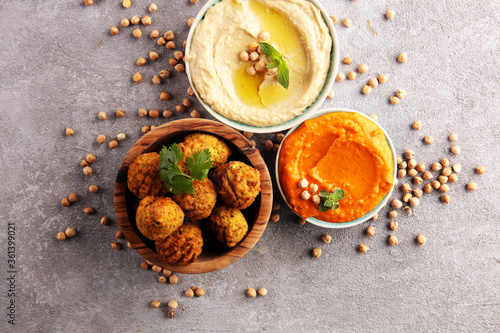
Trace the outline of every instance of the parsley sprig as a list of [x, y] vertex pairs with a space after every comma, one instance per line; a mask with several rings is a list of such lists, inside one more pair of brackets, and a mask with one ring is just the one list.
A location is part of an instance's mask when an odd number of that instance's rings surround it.
[[322, 212], [326, 212], [331, 209], [332, 210], [336, 210], [340, 206], [338, 202], [340, 200], [344, 198], [345, 196], [345, 190], [343, 189], [335, 188], [331, 193], [326, 190], [323, 190], [318, 193], [322, 200], [319, 206], [319, 210]]
[[267, 68], [278, 68], [277, 77], [278, 83], [288, 90], [289, 84], [289, 69], [285, 59], [282, 56], [273, 46], [268, 43], [264, 42], [260, 42], [260, 46], [263, 52], [271, 61], [267, 66]]
[[168, 147], [164, 146], [160, 152], [160, 156], [159, 171], [160, 177], [169, 191], [179, 195], [182, 191], [186, 194], [194, 194], [193, 180], [202, 180], [207, 177], [209, 169], [212, 167], [213, 162], [210, 151], [207, 149], [202, 150], [193, 154], [193, 158], [189, 157], [186, 160], [187, 167], [190, 173], [190, 175], [180, 170], [178, 164], [184, 156], [182, 149], [175, 143]]

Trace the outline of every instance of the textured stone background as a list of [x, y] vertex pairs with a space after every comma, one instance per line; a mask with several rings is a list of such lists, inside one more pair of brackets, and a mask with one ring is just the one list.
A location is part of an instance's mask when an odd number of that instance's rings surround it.
[[[205, 1], [193, 6], [188, 0], [156, 1], [159, 7], [141, 40], [131, 37], [132, 27], [123, 28], [117, 36], [111, 36], [108, 29], [125, 17], [145, 14], [149, 1], [133, 0], [133, 7], [124, 10], [119, 0], [95, 0], [93, 7], [82, 6], [79, 0], [54, 1], [4, 0], [0, 2], [0, 190], [2, 226], [0, 234], [1, 332], [145, 332], [194, 330], [212, 332], [235, 331], [306, 332], [363, 331], [498, 331], [500, 326], [500, 277], [499, 139], [499, 2], [494, 0], [322, 1], [327, 10], [340, 18], [349, 17], [354, 21], [349, 29], [337, 24], [341, 57], [350, 56], [356, 64], [367, 63], [371, 70], [354, 80], [334, 84], [336, 98], [325, 102], [324, 107], [345, 107], [377, 115], [394, 142], [399, 154], [409, 148], [416, 150], [417, 160], [430, 164], [444, 156], [463, 166], [458, 183], [451, 185], [451, 205], [441, 204], [436, 193], [425, 196], [411, 217], [399, 217], [398, 246], [388, 247], [387, 207], [379, 220], [347, 229], [330, 231], [310, 225], [298, 226], [296, 218], [282, 202], [280, 222], [270, 224], [256, 247], [243, 259], [221, 271], [200, 275], [181, 275], [178, 285], [158, 284], [155, 273], [138, 268], [142, 258], [130, 248], [115, 252], [109, 247], [118, 228], [113, 209], [113, 181], [124, 154], [141, 135], [140, 126], [163, 123], [165, 119], [138, 118], [137, 108], [171, 109], [186, 96], [187, 78], [177, 72], [159, 88], [149, 81], [165, 64], [171, 52], [159, 47], [147, 37], [152, 29], [173, 30], [179, 46], [188, 34], [187, 17], [194, 17]], [[7, 222], [17, 223], [17, 326], [7, 324]], [[136, 86], [131, 80], [137, 57], [147, 56], [149, 50], [159, 51], [161, 59], [142, 68], [146, 82]], [[172, 321], [161, 311], [148, 306], [152, 299], [179, 300], [181, 310]], [[390, 80], [366, 97], [359, 92], [367, 79], [380, 73], [388, 74]], [[94, 142], [99, 133], [112, 137], [124, 131], [128, 136], [115, 151]], [[84, 177], [78, 162], [90, 151], [98, 157], [92, 178]], [[452, 131], [458, 134], [462, 152], [459, 157], [450, 155], [447, 137]], [[206, 295], [199, 299], [186, 299], [182, 292], [192, 285], [205, 287]], [[69, 226], [77, 228], [76, 238], [60, 243], [53, 236]], [[397, 107], [389, 104], [387, 98], [401, 87], [409, 93]], [[250, 299], [245, 294], [247, 287], [267, 287], [269, 296]], [[60, 207], [60, 199], [74, 190], [81, 200], [69, 208]], [[414, 241], [418, 233], [426, 235], [429, 243], [420, 248]], [[397, 10], [394, 22], [387, 21], [383, 15], [388, 7]], [[406, 64], [396, 63], [396, 55], [405, 50], [410, 58]], [[464, 185], [471, 179], [478, 184], [477, 192], [467, 193]], [[160, 104], [159, 92], [165, 88], [174, 98]], [[90, 195], [86, 188], [93, 182], [102, 189], [99, 195]], [[368, 225], [374, 225], [378, 234], [370, 239], [363, 234]], [[275, 134], [254, 136], [259, 148]], [[264, 150], [263, 155], [272, 170], [276, 156]], [[424, 124], [421, 131], [410, 130], [410, 124], [419, 118]], [[310, 256], [313, 247], [322, 247], [323, 255], [317, 260]], [[424, 135], [432, 135], [436, 142], [430, 147], [421, 143]], [[333, 237], [332, 244], [322, 244], [320, 237], [328, 231]], [[85, 206], [95, 207], [96, 215], [89, 217], [81, 212]], [[476, 175], [472, 169], [481, 163], [487, 170], [483, 176]], [[355, 250], [361, 242], [372, 248], [364, 255]], [[98, 224], [101, 215], [112, 218], [107, 228]], [[100, 109], [109, 113], [107, 122], [96, 119]], [[125, 110], [126, 118], [116, 119], [114, 113], [119, 107]], [[64, 135], [65, 126], [75, 128], [72, 138]], [[374, 36], [367, 32], [367, 19], [378, 34]], [[345, 73], [356, 67], [340, 64], [340, 70]], [[210, 119], [197, 101], [193, 107]], [[176, 113], [173, 120], [190, 116]]]

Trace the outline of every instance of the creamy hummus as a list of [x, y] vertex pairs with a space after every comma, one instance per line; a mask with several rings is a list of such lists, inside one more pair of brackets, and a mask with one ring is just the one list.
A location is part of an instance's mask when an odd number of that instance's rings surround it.
[[[194, 32], [190, 49], [186, 57], [191, 74], [192, 81], [201, 98], [217, 112], [230, 119], [253, 126], [270, 126], [280, 124], [296, 117], [315, 101], [322, 89], [330, 66], [332, 39], [320, 11], [308, 0], [223, 0], [210, 8]], [[288, 89], [283, 88], [277, 81], [276, 76], [265, 72], [260, 72], [253, 76], [245, 72], [250, 63], [239, 60], [239, 53], [243, 50], [247, 50], [250, 43], [257, 41], [257, 36], [262, 30], [270, 33], [269, 43], [275, 45], [287, 62], [290, 72], [290, 85]]]

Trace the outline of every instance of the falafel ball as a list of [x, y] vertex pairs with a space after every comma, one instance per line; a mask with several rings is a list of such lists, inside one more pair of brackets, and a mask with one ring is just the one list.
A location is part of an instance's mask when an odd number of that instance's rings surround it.
[[240, 209], [244, 209], [250, 206], [258, 195], [260, 191], [260, 174], [258, 170], [240, 161], [231, 161], [216, 168], [214, 172], [216, 182], [219, 186], [219, 193], [224, 202], [229, 206]]
[[136, 212], [136, 224], [140, 232], [149, 239], [156, 240], [168, 237], [183, 224], [184, 214], [181, 208], [169, 197], [159, 197], [147, 196], [141, 200]]
[[202, 251], [203, 241], [201, 229], [192, 223], [182, 225], [182, 226], [165, 239], [159, 239], [155, 241], [156, 248], [159, 258], [162, 262], [177, 266], [185, 266], [194, 262]]
[[248, 230], [248, 225], [246, 219], [239, 209], [227, 206], [219, 203], [213, 210], [208, 220], [209, 227], [216, 236], [217, 240], [229, 247], [235, 247], [245, 236]]
[[194, 153], [198, 152], [205, 149], [209, 149], [213, 161], [212, 168], [214, 168], [227, 162], [228, 159], [232, 152], [226, 143], [222, 140], [212, 135], [198, 132], [186, 136], [183, 142], [179, 144], [184, 154], [183, 159], [179, 162], [179, 166], [185, 173], [187, 169], [186, 162], [187, 157], [192, 157]]
[[183, 192], [179, 195], [174, 194], [172, 198], [183, 210], [186, 216], [192, 221], [197, 221], [209, 217], [216, 203], [217, 195], [215, 188], [212, 182], [208, 177], [203, 180], [193, 180], [194, 194], [184, 194]]
[[159, 154], [155, 152], [151, 153], [146, 153], [138, 156], [130, 166], [128, 171], [127, 182], [129, 190], [135, 195], [141, 199], [149, 195], [153, 196], [166, 195], [168, 191], [161, 179], [159, 175]]

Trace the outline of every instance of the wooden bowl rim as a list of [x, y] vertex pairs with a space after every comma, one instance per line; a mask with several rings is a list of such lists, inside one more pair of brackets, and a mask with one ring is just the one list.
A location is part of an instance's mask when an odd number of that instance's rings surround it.
[[[115, 214], [119, 225], [126, 239], [139, 254], [154, 264], [178, 273], [195, 274], [205, 273], [221, 269], [228, 266], [241, 258], [253, 248], [260, 238], [267, 226], [272, 208], [272, 185], [270, 175], [266, 164], [259, 152], [246, 137], [236, 130], [222, 123], [205, 119], [182, 119], [165, 123], [141, 137], [127, 153], [121, 164], [115, 181], [114, 196], [114, 202]], [[126, 205], [127, 177], [129, 165], [140, 155], [159, 140], [168, 135], [181, 135], [190, 132], [207, 132], [226, 139], [239, 148], [242, 153], [249, 159], [253, 167], [259, 168], [261, 181], [261, 203], [256, 221], [245, 237], [238, 245], [222, 255], [211, 260], [201, 262], [197, 261], [187, 266], [175, 266], [164, 263], [159, 260], [157, 253], [152, 250], [142, 241], [133, 228], [128, 215]], [[220, 132], [215, 132], [213, 128], [207, 129], [207, 126], [216, 128]]]

